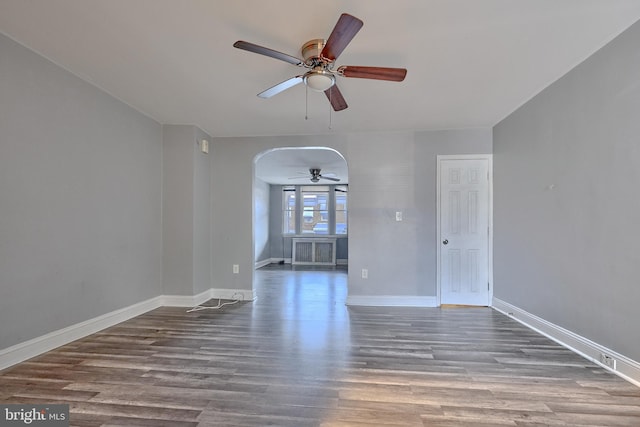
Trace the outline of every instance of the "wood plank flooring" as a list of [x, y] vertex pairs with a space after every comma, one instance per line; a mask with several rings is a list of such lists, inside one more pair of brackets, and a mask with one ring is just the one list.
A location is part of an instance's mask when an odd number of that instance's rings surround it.
[[319, 426], [328, 427], [351, 426], [640, 426], [640, 389], [489, 308], [374, 308], [345, 306], [347, 274], [344, 270], [293, 271], [290, 266], [271, 266], [257, 271], [257, 301], [190, 313], [183, 308], [163, 307], [0, 372], [0, 403], [70, 403], [71, 425], [84, 427], [151, 426]]

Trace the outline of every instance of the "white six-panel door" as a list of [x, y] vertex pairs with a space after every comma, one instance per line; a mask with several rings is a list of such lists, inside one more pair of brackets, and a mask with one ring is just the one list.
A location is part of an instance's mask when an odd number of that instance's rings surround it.
[[450, 156], [438, 156], [438, 226], [438, 273], [440, 304], [478, 305], [483, 306], [490, 305], [490, 265], [489, 248], [490, 226], [490, 158], [486, 156], [462, 158], [454, 158]]

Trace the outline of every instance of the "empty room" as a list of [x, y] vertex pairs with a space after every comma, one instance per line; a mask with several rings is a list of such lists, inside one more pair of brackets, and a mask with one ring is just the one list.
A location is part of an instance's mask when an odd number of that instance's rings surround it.
[[635, 426], [640, 425], [640, 238], [637, 230], [640, 176], [640, 3], [636, 0], [429, 0], [324, 2], [187, 0], [0, 0], [0, 425], [111, 426]]

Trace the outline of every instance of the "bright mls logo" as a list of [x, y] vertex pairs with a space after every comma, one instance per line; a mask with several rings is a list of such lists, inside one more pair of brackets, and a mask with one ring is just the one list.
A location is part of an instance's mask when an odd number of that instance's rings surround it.
[[0, 405], [0, 427], [19, 426], [63, 427], [69, 427], [69, 405], [33, 405], [14, 404], [10, 405]]

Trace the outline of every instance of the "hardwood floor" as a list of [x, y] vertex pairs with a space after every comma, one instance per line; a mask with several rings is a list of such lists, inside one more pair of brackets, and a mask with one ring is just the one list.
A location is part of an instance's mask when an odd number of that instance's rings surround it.
[[489, 308], [375, 308], [346, 306], [346, 271], [292, 271], [290, 266], [272, 266], [258, 270], [257, 301], [189, 313], [183, 308], [163, 307], [0, 372], [0, 403], [69, 403], [72, 426], [293, 426], [640, 426], [640, 389]]

